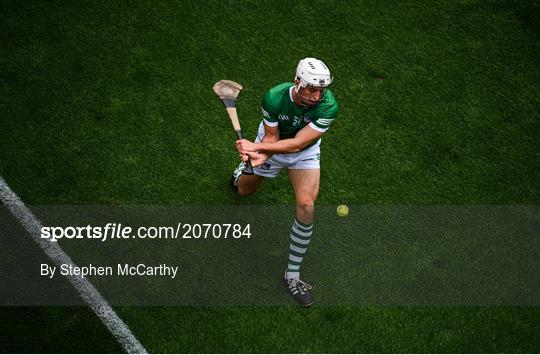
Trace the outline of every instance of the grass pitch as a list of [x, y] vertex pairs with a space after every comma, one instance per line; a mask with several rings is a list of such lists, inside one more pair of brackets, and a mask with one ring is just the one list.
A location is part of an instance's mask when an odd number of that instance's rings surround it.
[[[462, 1], [435, 3], [421, 1], [293, 2], [250, 1], [168, 2], [2, 2], [0, 68], [0, 173], [27, 204], [169, 204], [173, 205], [236, 204], [291, 204], [293, 196], [285, 175], [265, 183], [261, 192], [247, 199], [237, 198], [225, 186], [235, 164], [234, 137], [225, 113], [210, 89], [213, 83], [225, 77], [244, 84], [238, 107], [244, 131], [253, 137], [260, 118], [259, 103], [266, 88], [292, 79], [298, 59], [308, 56], [320, 57], [329, 65], [336, 79], [332, 87], [341, 106], [340, 114], [323, 141], [321, 190], [318, 202], [322, 204], [475, 204], [538, 205], [540, 195], [539, 92], [539, 5], [532, 1]], [[150, 352], [540, 352], [538, 308], [507, 308], [321, 307], [306, 311], [292, 307], [242, 308], [120, 308], [118, 312]], [[1, 309], [3, 324], [18, 324], [2, 330], [2, 349], [9, 351], [79, 351], [83, 352], [118, 351], [118, 347], [85, 308]], [[49, 330], [29, 341], [37, 323]], [[82, 332], [67, 333], [72, 323]], [[44, 337], [55, 341], [34, 341]]]

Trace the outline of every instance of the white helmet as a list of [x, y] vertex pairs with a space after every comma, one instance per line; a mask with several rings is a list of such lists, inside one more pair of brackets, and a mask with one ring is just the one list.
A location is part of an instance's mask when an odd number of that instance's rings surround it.
[[315, 58], [305, 58], [300, 60], [297, 67], [295, 80], [297, 78], [300, 82], [300, 87], [302, 88], [308, 85], [313, 87], [324, 88], [330, 85], [333, 79], [328, 68], [322, 61]]

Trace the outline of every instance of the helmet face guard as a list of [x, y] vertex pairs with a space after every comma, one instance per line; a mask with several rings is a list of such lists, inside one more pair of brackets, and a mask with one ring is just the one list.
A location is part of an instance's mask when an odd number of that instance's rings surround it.
[[[302, 81], [298, 86], [295, 86], [295, 92], [298, 97], [301, 104], [305, 107], [313, 107], [317, 105], [319, 101], [320, 101], [324, 98], [325, 92], [326, 87], [317, 87], [309, 85], [302, 85]], [[314, 101], [310, 99], [310, 98], [303, 95], [303, 93], [306, 88], [307, 87], [308, 87], [318, 91], [320, 91], [320, 95], [318, 99], [319, 100]]]

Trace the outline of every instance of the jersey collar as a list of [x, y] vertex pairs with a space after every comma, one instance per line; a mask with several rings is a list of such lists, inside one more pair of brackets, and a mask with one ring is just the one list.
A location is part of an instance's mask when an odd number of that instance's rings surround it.
[[293, 93], [294, 86], [291, 86], [289, 90], [289, 94], [291, 102], [294, 102]]

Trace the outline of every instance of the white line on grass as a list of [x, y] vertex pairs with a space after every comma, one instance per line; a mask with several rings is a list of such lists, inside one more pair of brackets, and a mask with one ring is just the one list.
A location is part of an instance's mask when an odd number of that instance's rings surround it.
[[[122, 346], [127, 353], [147, 353], [146, 350], [135, 337], [124, 322], [119, 317], [108, 303], [92, 284], [86, 278], [82, 278], [72, 275], [66, 277], [78, 292], [82, 298], [102, 321]], [[0, 175], [0, 199], [9, 210], [32, 236], [34, 240], [43, 250], [48, 257], [58, 266], [65, 264], [75, 265], [70, 258], [61, 248], [58, 243], [52, 242], [47, 239], [40, 238], [41, 230], [42, 226], [40, 222], [9, 187], [3, 178]]]

